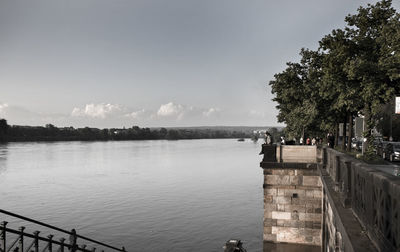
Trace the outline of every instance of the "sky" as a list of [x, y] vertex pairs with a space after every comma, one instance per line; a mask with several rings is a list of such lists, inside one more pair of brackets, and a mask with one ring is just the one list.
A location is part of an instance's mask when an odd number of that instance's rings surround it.
[[[246, 0], [145, 0], [141, 1], [131, 0], [0, 0], [0, 118], [6, 118], [9, 124], [28, 125], [43, 125], [50, 123], [57, 126], [92, 127], [131, 127], [135, 125], [142, 127], [207, 126], [223, 125], [242, 126], [282, 126], [276, 119], [277, 112], [268, 82], [273, 79], [273, 75], [285, 69], [286, 62], [299, 60], [300, 48], [317, 49], [319, 40], [334, 29], [344, 27], [346, 14], [355, 13], [358, 7], [375, 1], [343, 0]], [[400, 4], [396, 2], [392, 4], [398, 11]]]

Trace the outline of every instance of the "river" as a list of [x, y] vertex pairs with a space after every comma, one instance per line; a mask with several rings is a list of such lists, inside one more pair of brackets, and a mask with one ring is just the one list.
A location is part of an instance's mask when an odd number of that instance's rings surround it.
[[[262, 251], [263, 215], [263, 206], [262, 171], [259, 167], [259, 157], [260, 145], [249, 141], [239, 142], [234, 139], [217, 140], [141, 141], [78, 142], [31, 143], [12, 143], [0, 145], [0, 208], [43, 221], [68, 230], [75, 228], [78, 233], [119, 247], [125, 246], [128, 251], [183, 251], [223, 252], [222, 247], [227, 240], [232, 238], [241, 239], [249, 252]], [[0, 214], [0, 219], [9, 221], [9, 227], [16, 228], [20, 225], [27, 226], [27, 233], [42, 229]]]

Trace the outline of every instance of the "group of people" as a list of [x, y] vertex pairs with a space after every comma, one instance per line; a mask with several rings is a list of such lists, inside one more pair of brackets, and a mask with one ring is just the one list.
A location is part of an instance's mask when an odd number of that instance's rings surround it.
[[318, 142], [319, 144], [322, 143], [322, 139], [318, 138], [318, 137], [316, 138], [314, 137], [310, 139], [309, 136], [307, 139], [306, 137], [305, 143], [303, 137], [301, 137], [299, 143], [301, 145], [316, 145]]
[[[313, 145], [322, 144], [322, 138], [316, 137], [311, 137], [313, 138], [307, 137], [304, 141], [303, 137], [300, 138], [298, 143], [295, 137], [291, 140], [287, 141], [284, 136], [280, 136], [280, 144], [283, 145], [294, 145], [298, 144], [301, 145]], [[264, 140], [266, 144], [269, 145], [273, 144], [273, 139], [270, 133], [266, 131]], [[329, 147], [333, 148], [334, 144], [334, 137], [332, 133], [328, 133], [327, 138], [327, 143]]]

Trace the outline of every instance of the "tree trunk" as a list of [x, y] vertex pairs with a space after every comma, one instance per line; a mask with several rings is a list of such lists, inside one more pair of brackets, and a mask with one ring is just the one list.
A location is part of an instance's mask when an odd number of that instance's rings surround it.
[[347, 113], [344, 118], [343, 129], [342, 145], [342, 150], [345, 151], [346, 149], [346, 127], [347, 117]]
[[373, 124], [372, 115], [371, 106], [372, 105], [368, 104], [365, 106], [364, 115], [364, 138], [366, 138], [368, 140], [363, 143], [363, 151], [364, 151], [363, 155], [366, 155], [367, 158], [372, 158], [373, 154], [373, 146], [372, 148], [373, 141], [372, 130], [374, 125]]
[[348, 136], [347, 147], [347, 151], [350, 152], [351, 150], [351, 145], [353, 126], [353, 117], [351, 113], [349, 113], [348, 118], [349, 127], [348, 128]]
[[335, 128], [335, 141], [334, 146], [338, 146], [338, 141], [339, 135], [338, 137], [339, 133], [339, 125], [340, 124], [336, 123]]

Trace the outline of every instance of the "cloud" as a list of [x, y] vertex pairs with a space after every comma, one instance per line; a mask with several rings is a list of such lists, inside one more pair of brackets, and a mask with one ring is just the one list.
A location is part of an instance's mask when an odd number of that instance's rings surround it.
[[91, 103], [93, 104], [88, 104], [83, 108], [79, 108], [75, 107], [72, 111], [71, 114], [72, 116], [81, 117], [87, 117], [104, 119], [105, 118], [112, 115], [116, 115], [121, 114], [124, 110], [122, 107], [117, 104], [107, 104], [103, 103], [99, 104], [95, 104]]
[[138, 119], [142, 117], [146, 114], [147, 114], [145, 109], [141, 109], [141, 110], [136, 111], [125, 114], [124, 116], [130, 118], [134, 119]]
[[0, 103], [0, 113], [4, 113], [4, 111], [10, 106], [6, 103]]
[[192, 106], [188, 106], [171, 102], [169, 102], [169, 103], [161, 105], [156, 114], [158, 118], [166, 118], [179, 120], [191, 118], [198, 118], [211, 117], [214, 115], [218, 114], [221, 110], [218, 108], [201, 108]]
[[178, 118], [182, 118], [185, 109], [183, 105], [177, 104], [172, 103], [174, 102], [169, 102], [169, 103], [161, 105], [157, 112], [157, 115], [163, 117], [171, 117], [175, 116]]
[[209, 117], [219, 113], [221, 110], [218, 108], [211, 108], [205, 111], [203, 111], [203, 115], [206, 117]]

